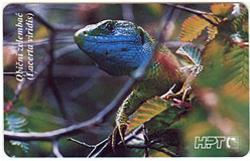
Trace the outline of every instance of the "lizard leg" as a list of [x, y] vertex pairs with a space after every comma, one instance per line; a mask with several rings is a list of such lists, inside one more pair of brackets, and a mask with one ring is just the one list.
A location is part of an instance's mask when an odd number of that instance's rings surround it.
[[191, 72], [190, 73], [187, 77], [180, 91], [176, 93], [178, 94], [177, 95], [183, 94], [182, 95], [182, 101], [184, 101], [186, 97], [188, 91], [191, 90], [191, 85], [193, 81], [194, 81], [196, 77], [200, 72], [202, 70], [202, 66], [192, 66], [194, 67], [190, 68]]
[[187, 93], [190, 89], [191, 91], [191, 85], [193, 81], [202, 69], [202, 66], [192, 66], [194, 67], [190, 68], [191, 71], [184, 82], [181, 89], [176, 93], [172, 92], [173, 88], [174, 90], [175, 84], [173, 85], [167, 93], [161, 96], [161, 98], [167, 99], [182, 95], [182, 101], [184, 101], [186, 99]]
[[144, 84], [140, 91], [134, 89], [130, 95], [125, 99], [123, 103], [119, 108], [117, 112], [115, 121], [116, 125], [116, 126], [113, 132], [112, 143], [113, 149], [115, 149], [115, 147], [120, 139], [125, 146], [126, 148], [125, 141], [125, 135], [127, 128], [129, 124], [129, 116], [135, 112], [140, 106], [144, 101], [151, 97], [151, 92], [149, 96], [146, 93], [149, 91], [145, 90]]
[[116, 126], [113, 131], [112, 138], [112, 148], [114, 152], [115, 150], [115, 148], [118, 142], [119, 138], [120, 138], [124, 146], [126, 147], [125, 141], [124, 137], [125, 139], [125, 134], [128, 124], [128, 117], [125, 113], [123, 109], [124, 108], [120, 108], [117, 113], [115, 123], [116, 121]]
[[[176, 97], [182, 95], [182, 100], [184, 101], [186, 97], [187, 93], [191, 88], [191, 86], [187, 86], [183, 85], [181, 89], [176, 93], [175, 93], [171, 90], [174, 88], [171, 88], [168, 92], [161, 96], [161, 98], [168, 100], [168, 99]], [[172, 87], [174, 87], [173, 85]]]
[[173, 91], [174, 87], [175, 89], [176, 84], [174, 84], [166, 93], [161, 96], [161, 98], [166, 99], [167, 99], [171, 96], [175, 95], [175, 93]]
[[191, 88], [191, 84], [190, 86], [189, 82], [186, 81], [182, 86], [182, 88], [176, 93], [175, 94], [172, 90], [174, 89], [175, 85], [175, 84], [170, 88], [168, 92], [161, 96], [161, 98], [168, 100], [168, 99], [176, 97], [182, 95], [181, 97], [183, 101], [186, 99], [187, 93]]

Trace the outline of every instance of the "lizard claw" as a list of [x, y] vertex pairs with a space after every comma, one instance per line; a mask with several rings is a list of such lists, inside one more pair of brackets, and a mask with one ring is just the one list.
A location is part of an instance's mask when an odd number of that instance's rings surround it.
[[117, 145], [119, 142], [119, 140], [121, 140], [124, 146], [125, 147], [126, 147], [125, 140], [124, 141], [125, 134], [126, 128], [127, 130], [127, 125], [125, 124], [119, 124], [121, 125], [117, 125], [114, 129], [112, 135], [112, 141], [111, 139], [112, 145], [112, 149], [115, 153], [116, 149], [115, 151]]
[[191, 86], [187, 86], [187, 87], [183, 85], [183, 86], [180, 91], [179, 91], [176, 93], [175, 93], [172, 91], [175, 87], [175, 83], [169, 90], [168, 92], [161, 96], [161, 98], [166, 99], [166, 100], [180, 96], [181, 96], [182, 101], [184, 101], [186, 98], [188, 92], [191, 88]]
[[167, 100], [172, 96], [175, 96], [175, 92], [174, 94], [173, 89], [175, 88], [176, 84], [175, 84], [167, 91], [169, 92], [167, 92], [160, 97]]
[[125, 133], [127, 129], [128, 125], [127, 117], [124, 116], [126, 115], [120, 115], [122, 116], [117, 116], [116, 122], [116, 126], [113, 131], [112, 136], [111, 142], [112, 144], [112, 148], [114, 152], [117, 150], [115, 150], [117, 143], [118, 145], [119, 141], [120, 139], [123, 144], [125, 148], [126, 147], [125, 138], [124, 140], [125, 136]]

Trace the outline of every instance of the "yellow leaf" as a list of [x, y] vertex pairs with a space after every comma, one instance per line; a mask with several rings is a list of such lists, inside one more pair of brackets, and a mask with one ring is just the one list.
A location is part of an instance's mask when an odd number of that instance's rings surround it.
[[210, 7], [210, 11], [211, 9], [212, 13], [218, 16], [222, 16], [223, 17], [230, 13], [232, 11], [233, 5], [232, 3], [214, 3], [216, 4], [212, 4]]
[[209, 24], [209, 22], [195, 15], [186, 19], [183, 23], [181, 28], [180, 39], [182, 41], [191, 41], [195, 39], [199, 36], [200, 36], [202, 32]]
[[[208, 21], [196, 15], [195, 15], [186, 19], [183, 23], [181, 28], [180, 39], [182, 41], [187, 42], [192, 41], [200, 36], [205, 29], [207, 28], [208, 30], [208, 40], [212, 40], [216, 35], [218, 31], [217, 32], [217, 27], [213, 25]], [[205, 17], [214, 23], [217, 24], [221, 21], [219, 18], [208, 14], [209, 15], [205, 15]]]

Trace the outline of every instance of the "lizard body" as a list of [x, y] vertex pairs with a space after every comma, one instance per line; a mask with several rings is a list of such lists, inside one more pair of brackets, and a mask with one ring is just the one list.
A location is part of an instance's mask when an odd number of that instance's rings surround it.
[[[96, 24], [87, 26], [75, 33], [75, 41], [79, 47], [81, 49], [94, 60], [101, 69], [112, 75], [129, 75], [141, 65], [150, 59], [153, 54], [154, 42], [150, 35], [140, 27], [131, 22], [119, 20], [105, 20]], [[155, 50], [156, 52], [149, 67], [147, 70], [143, 79], [135, 85], [131, 93], [124, 101], [118, 110], [116, 118], [116, 124], [119, 135], [123, 139], [126, 128], [128, 124], [129, 116], [135, 112], [140, 106], [143, 103], [147, 100], [155, 96], [159, 96], [167, 92], [173, 84], [183, 84], [188, 75], [186, 72], [182, 72], [181, 69], [183, 66], [176, 56], [170, 50], [163, 46]]]

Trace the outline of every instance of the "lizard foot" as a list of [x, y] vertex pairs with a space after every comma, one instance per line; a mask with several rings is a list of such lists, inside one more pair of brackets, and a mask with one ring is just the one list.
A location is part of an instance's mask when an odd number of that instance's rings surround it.
[[176, 85], [174, 84], [169, 90], [168, 92], [161, 96], [161, 98], [168, 100], [172, 98], [176, 98], [175, 97], [181, 96], [183, 102], [185, 100], [188, 92], [191, 88], [191, 86], [186, 87], [186, 86], [183, 85], [183, 86], [180, 91], [179, 91], [176, 93], [173, 92], [173, 88], [174, 89]]
[[122, 117], [118, 116], [117, 117], [116, 122], [116, 126], [113, 131], [111, 140], [113, 152], [114, 151], [115, 153], [116, 149], [115, 151], [116, 146], [119, 142], [120, 140], [123, 144], [125, 148], [126, 146], [125, 141], [124, 137], [125, 139], [125, 133], [127, 129], [128, 125], [127, 117], [124, 116], [126, 115], [122, 115]]

